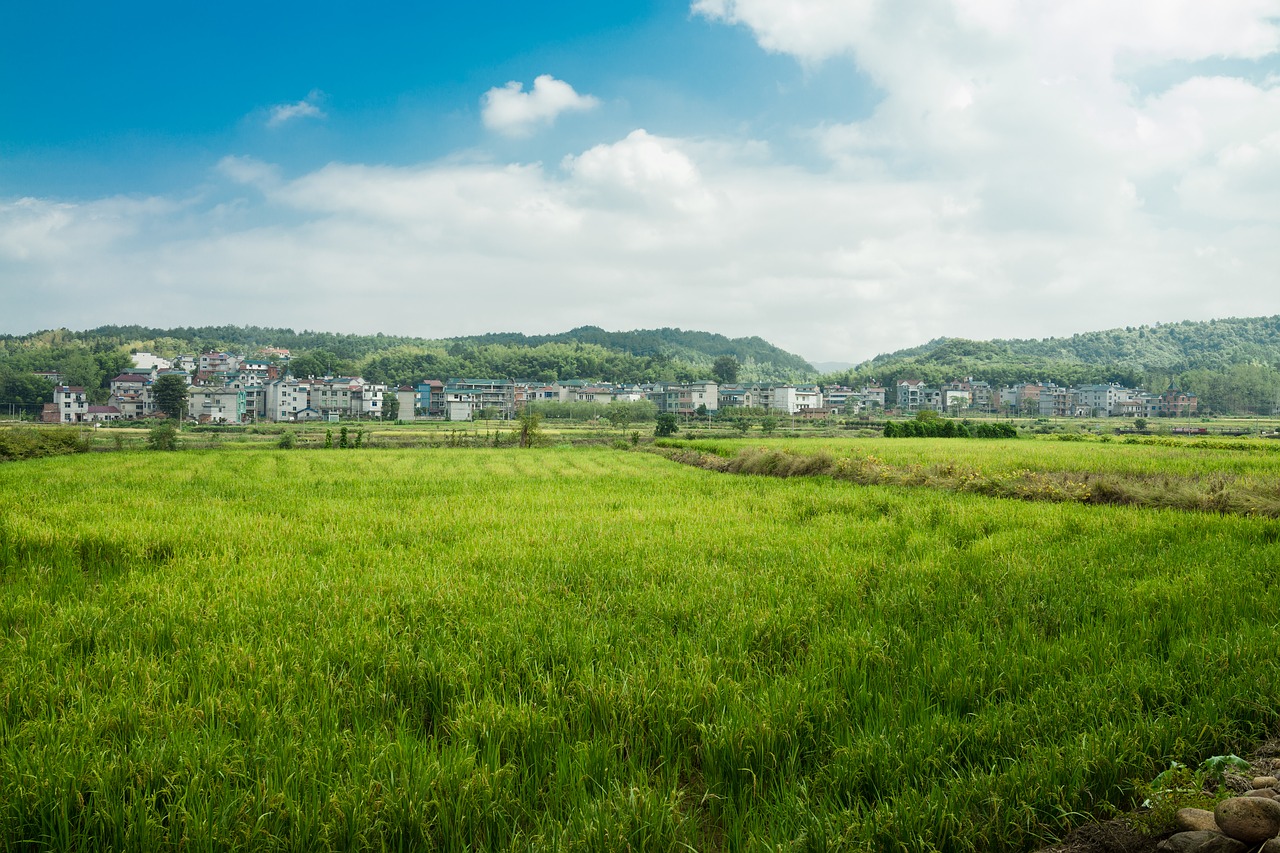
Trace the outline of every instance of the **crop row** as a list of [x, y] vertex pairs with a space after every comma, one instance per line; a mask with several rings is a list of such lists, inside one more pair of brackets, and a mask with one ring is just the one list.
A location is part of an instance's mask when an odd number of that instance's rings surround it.
[[1243, 748], [1275, 727], [1280, 667], [1274, 654], [1280, 526], [1272, 520], [997, 500], [916, 489], [860, 488], [828, 479], [728, 478], [645, 454], [582, 450], [314, 453], [268, 451], [107, 454], [40, 460], [0, 469], [0, 846], [137, 849], [770, 849], [779, 844], [815, 849], [1022, 850], [1130, 797], [1133, 781], [1168, 763]]

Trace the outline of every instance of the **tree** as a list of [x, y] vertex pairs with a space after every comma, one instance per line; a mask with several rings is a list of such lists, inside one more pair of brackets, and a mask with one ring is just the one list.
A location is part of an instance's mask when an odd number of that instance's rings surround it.
[[762, 431], [767, 435], [771, 435], [776, 430], [778, 423], [778, 418], [774, 415], [770, 414], [761, 418], [760, 423]]
[[186, 381], [180, 374], [164, 374], [154, 381], [152, 388], [152, 392], [157, 410], [164, 414], [177, 420], [181, 420], [186, 413], [189, 391]]
[[677, 420], [675, 415], [671, 413], [659, 413], [656, 418], [655, 437], [667, 437], [675, 435], [678, 430]]
[[740, 363], [733, 355], [724, 355], [716, 358], [713, 364], [712, 371], [713, 376], [718, 384], [731, 384], [737, 382], [739, 373]]
[[396, 392], [392, 391], [388, 391], [383, 394], [383, 405], [382, 416], [384, 420], [394, 421], [398, 419], [400, 404]]
[[632, 413], [629, 406], [625, 403], [620, 401], [613, 401], [606, 406], [605, 417], [614, 428], [626, 430], [625, 429], [632, 420]]
[[540, 428], [541, 415], [534, 411], [530, 411], [527, 407], [518, 414], [519, 427], [517, 431], [518, 443], [521, 448], [535, 447], [542, 439]]

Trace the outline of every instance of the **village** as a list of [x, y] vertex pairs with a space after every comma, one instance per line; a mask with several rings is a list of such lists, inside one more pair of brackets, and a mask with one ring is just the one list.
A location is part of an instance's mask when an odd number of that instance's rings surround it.
[[1119, 417], [1126, 418], [1189, 417], [1197, 412], [1197, 397], [1173, 388], [1159, 394], [1109, 383], [1068, 387], [1036, 382], [998, 387], [970, 377], [934, 387], [915, 379], [901, 379], [890, 388], [868, 383], [858, 388], [807, 383], [724, 383], [709, 381], [623, 385], [572, 380], [547, 383], [505, 379], [452, 378], [391, 387], [354, 376], [294, 377], [289, 368], [290, 352], [271, 348], [247, 357], [223, 351], [181, 356], [171, 360], [143, 352], [134, 354], [134, 368], [111, 379], [108, 402], [96, 406], [83, 387], [64, 385], [56, 373], [39, 374], [55, 383], [54, 399], [43, 406], [44, 423], [87, 423], [160, 417], [153, 386], [162, 375], [179, 375], [188, 387], [187, 415], [193, 422], [226, 424], [356, 420], [445, 420], [510, 419], [531, 403], [653, 403], [655, 412], [689, 417], [708, 416], [734, 409], [755, 409], [806, 419], [881, 414], [911, 416], [925, 409], [954, 416], [987, 415], [1075, 418]]

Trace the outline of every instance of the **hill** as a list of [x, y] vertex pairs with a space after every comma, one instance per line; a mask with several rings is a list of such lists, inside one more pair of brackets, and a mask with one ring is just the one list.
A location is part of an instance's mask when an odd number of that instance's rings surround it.
[[1129, 327], [1077, 334], [1068, 338], [972, 340], [940, 337], [923, 345], [884, 354], [827, 378], [852, 383], [875, 381], [889, 385], [901, 378], [917, 378], [933, 384], [970, 376], [999, 385], [1038, 380], [1065, 385], [1108, 381], [1160, 391], [1174, 384], [1199, 395], [1208, 410], [1271, 414], [1280, 394], [1280, 315]]
[[0, 403], [12, 403], [28, 409], [47, 399], [51, 386], [31, 376], [32, 371], [59, 371], [68, 383], [84, 386], [104, 400], [107, 381], [130, 365], [130, 352], [147, 351], [163, 356], [224, 350], [252, 353], [266, 346], [292, 350], [295, 373], [302, 375], [333, 373], [362, 375], [374, 381], [397, 385], [458, 376], [495, 376], [545, 382], [574, 379], [632, 383], [710, 378], [716, 357], [733, 355], [742, 365], [738, 376], [744, 381], [797, 381], [815, 378], [816, 372], [802, 357], [777, 348], [759, 337], [729, 338], [719, 334], [674, 328], [612, 332], [589, 326], [554, 335], [536, 336], [508, 333], [441, 339], [388, 335], [356, 335], [251, 326], [224, 326], [161, 328], [109, 325], [85, 331], [53, 330], [18, 336], [0, 335]]

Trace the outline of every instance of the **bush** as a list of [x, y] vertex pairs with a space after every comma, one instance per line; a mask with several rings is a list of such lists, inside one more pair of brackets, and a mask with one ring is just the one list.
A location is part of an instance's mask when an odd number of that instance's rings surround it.
[[177, 430], [171, 423], [161, 422], [151, 428], [147, 439], [148, 449], [162, 451], [174, 451], [178, 449], [178, 441]]
[[0, 431], [0, 461], [12, 461], [58, 455], [88, 452], [89, 442], [82, 432], [59, 428], [57, 429], [8, 429]]
[[279, 448], [284, 449], [293, 449], [296, 445], [296, 434], [291, 430], [285, 430], [281, 435], [278, 444]]

